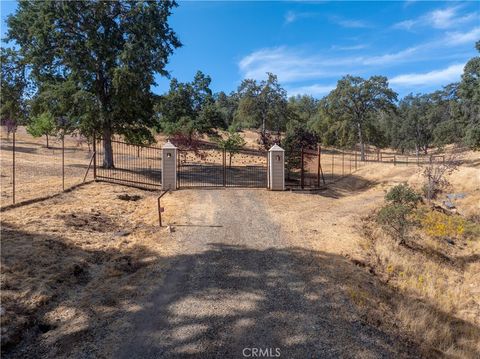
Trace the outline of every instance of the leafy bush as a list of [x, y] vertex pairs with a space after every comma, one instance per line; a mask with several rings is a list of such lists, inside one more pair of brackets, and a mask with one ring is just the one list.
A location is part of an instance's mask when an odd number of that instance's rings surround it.
[[410, 187], [406, 184], [395, 185], [386, 195], [384, 199], [388, 202], [399, 205], [403, 205], [409, 207], [415, 207], [421, 200], [421, 196]]
[[394, 187], [388, 191], [385, 197], [387, 204], [381, 208], [377, 215], [377, 221], [390, 236], [397, 239], [400, 244], [404, 243], [410, 229], [415, 222], [412, 215], [415, 207], [421, 200], [421, 196], [406, 184], [401, 184]]
[[411, 217], [412, 210], [410, 207], [400, 204], [388, 204], [381, 208], [377, 215], [377, 221], [381, 224], [383, 228], [392, 238], [396, 238], [400, 244], [404, 243], [411, 225], [413, 224]]

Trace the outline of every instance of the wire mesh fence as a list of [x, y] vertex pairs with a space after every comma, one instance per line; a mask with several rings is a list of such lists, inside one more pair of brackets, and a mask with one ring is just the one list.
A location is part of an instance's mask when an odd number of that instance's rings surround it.
[[48, 139], [48, 147], [46, 138], [36, 138], [28, 134], [24, 127], [18, 127], [15, 133], [8, 133], [2, 129], [1, 134], [1, 207], [8, 205], [53, 195], [88, 180], [93, 179], [93, 173], [89, 173], [86, 178], [85, 175], [93, 153], [92, 146], [80, 138], [69, 136], [62, 138], [54, 137]]
[[372, 163], [380, 163], [391, 164], [397, 166], [409, 166], [413, 165], [420, 166], [431, 163], [445, 163], [445, 156], [441, 154], [422, 155], [400, 154], [392, 152], [376, 150], [372, 151], [367, 149], [364, 152], [363, 157], [358, 149], [340, 149], [332, 147], [322, 147], [318, 146], [316, 150], [308, 149], [301, 149], [297, 155], [300, 157], [299, 162], [297, 166], [287, 166], [285, 173], [286, 177], [286, 188], [321, 188], [353, 174], [359, 169]]

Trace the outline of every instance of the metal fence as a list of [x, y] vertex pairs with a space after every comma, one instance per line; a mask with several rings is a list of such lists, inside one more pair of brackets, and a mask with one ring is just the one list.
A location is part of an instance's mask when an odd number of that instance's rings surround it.
[[178, 184], [179, 188], [194, 187], [234, 187], [267, 188], [267, 152], [265, 151], [243, 149], [231, 154], [223, 149], [210, 146], [205, 148], [195, 150], [190, 150], [182, 149], [178, 150], [178, 163], [177, 170]]
[[70, 136], [49, 138], [48, 145], [45, 137], [36, 138], [27, 133], [24, 127], [19, 126], [15, 133], [8, 133], [2, 129], [1, 134], [1, 207], [21, 202], [47, 197], [81, 184], [87, 180], [93, 179], [93, 172], [87, 170], [93, 158], [93, 146], [81, 138]]
[[104, 141], [100, 138], [94, 140], [96, 154], [94, 164], [95, 179], [116, 183], [135, 186], [146, 189], [157, 189], [161, 188], [162, 180], [161, 166], [162, 154], [162, 148], [154, 146], [142, 146], [129, 144], [118, 140], [111, 140], [113, 160], [113, 166], [106, 166]]
[[392, 152], [377, 150], [373, 151], [366, 149], [364, 153], [363, 160], [359, 150], [355, 149], [341, 149], [330, 147], [324, 147], [318, 146], [316, 150], [308, 149], [301, 149], [297, 155], [300, 159], [298, 166], [288, 166], [288, 155], [286, 168], [286, 188], [321, 188], [326, 186], [354, 173], [359, 169], [371, 163], [382, 163], [391, 164], [395, 166], [420, 166], [431, 163], [445, 163], [445, 156], [441, 154], [421, 155], [403, 154], [399, 154]]
[[[162, 184], [161, 161], [162, 152], [160, 147], [152, 146], [136, 146], [114, 139], [112, 143], [113, 161], [114, 167], [104, 166], [105, 153], [103, 139], [96, 139], [90, 144], [86, 140], [72, 136], [61, 138], [49, 138], [48, 147], [45, 138], [36, 138], [28, 134], [24, 127], [18, 127], [15, 133], [1, 132], [1, 206], [47, 197], [68, 189], [92, 179], [106, 181], [149, 189], [160, 189]], [[252, 149], [244, 149], [231, 155], [211, 144], [206, 144], [200, 151], [178, 150], [178, 187], [209, 187], [213, 186], [266, 188], [268, 181], [268, 157], [266, 152]], [[300, 166], [286, 170], [286, 187], [320, 188], [354, 173], [360, 168], [371, 163], [385, 163], [397, 166], [419, 166], [430, 163], [445, 163], [445, 157], [441, 154], [422, 155], [402, 154], [392, 152], [367, 149], [363, 161], [358, 149], [346, 150], [320, 146], [315, 150], [301, 150]]]

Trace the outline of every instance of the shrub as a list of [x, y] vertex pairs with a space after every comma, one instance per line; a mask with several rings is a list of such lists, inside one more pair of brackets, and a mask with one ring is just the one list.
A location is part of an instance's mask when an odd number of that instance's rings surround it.
[[412, 210], [411, 208], [405, 205], [401, 204], [388, 204], [381, 208], [377, 215], [377, 221], [382, 227], [392, 238], [396, 238], [400, 244], [404, 244], [406, 237], [407, 239], [408, 232], [413, 222], [411, 218]]
[[388, 191], [385, 197], [386, 205], [381, 208], [377, 215], [377, 221], [390, 236], [397, 239], [400, 244], [404, 243], [410, 228], [414, 223], [413, 216], [413, 210], [421, 200], [421, 196], [406, 184], [401, 184], [395, 186]]
[[410, 187], [406, 184], [401, 184], [395, 186], [389, 190], [385, 197], [386, 201], [394, 204], [407, 206], [408, 207], [415, 207], [421, 200], [421, 196]]

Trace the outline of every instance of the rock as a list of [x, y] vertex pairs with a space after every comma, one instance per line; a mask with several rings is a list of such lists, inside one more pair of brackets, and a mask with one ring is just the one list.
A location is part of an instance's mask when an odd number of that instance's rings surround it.
[[452, 239], [448, 238], [447, 237], [446, 242], [451, 245], [455, 245], [455, 243]]
[[448, 209], [452, 209], [456, 208], [454, 203], [452, 201], [448, 200], [446, 201], [443, 202], [443, 203]]
[[118, 231], [114, 233], [114, 236], [117, 237], [123, 237], [127, 236], [132, 233], [131, 232], [127, 230], [121, 230], [123, 231]]

